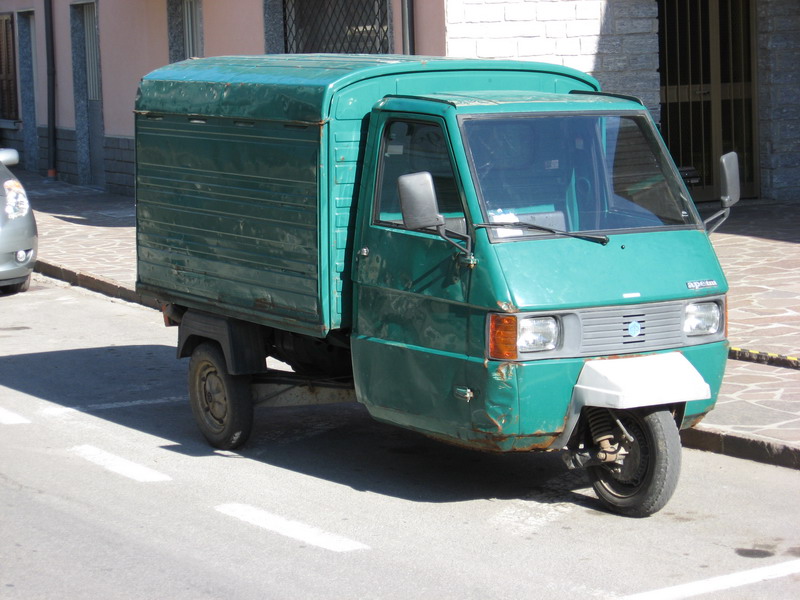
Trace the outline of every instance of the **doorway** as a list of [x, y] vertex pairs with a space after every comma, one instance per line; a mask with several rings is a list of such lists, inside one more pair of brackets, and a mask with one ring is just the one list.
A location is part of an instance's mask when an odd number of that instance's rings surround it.
[[755, 0], [658, 0], [661, 92], [661, 121], [662, 133], [678, 167], [694, 168], [697, 176], [691, 186], [695, 201], [716, 200], [719, 196], [719, 156], [732, 150], [738, 152], [743, 197], [757, 197], [759, 188], [755, 50]]

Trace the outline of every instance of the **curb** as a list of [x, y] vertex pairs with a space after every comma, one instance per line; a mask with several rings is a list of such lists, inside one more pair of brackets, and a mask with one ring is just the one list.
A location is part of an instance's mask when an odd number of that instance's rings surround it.
[[772, 366], [797, 369], [800, 369], [800, 361], [799, 357], [781, 355], [772, 353], [762, 352], [733, 347], [730, 347], [728, 357], [731, 359], [757, 363]]
[[737, 458], [747, 459], [776, 466], [800, 470], [800, 449], [779, 443], [747, 437], [742, 434], [735, 435], [709, 426], [705, 426], [701, 424], [692, 428], [680, 431], [682, 445], [688, 448], [702, 450]]
[[150, 308], [159, 309], [159, 305], [155, 298], [140, 294], [114, 281], [97, 276], [75, 271], [56, 264], [37, 260], [33, 271], [46, 276], [111, 297], [142, 305]]

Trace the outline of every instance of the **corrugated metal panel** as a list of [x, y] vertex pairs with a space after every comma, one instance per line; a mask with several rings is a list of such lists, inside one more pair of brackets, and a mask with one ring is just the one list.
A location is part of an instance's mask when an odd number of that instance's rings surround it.
[[140, 157], [137, 176], [138, 280], [143, 288], [170, 290], [171, 294], [199, 305], [219, 303], [253, 321], [292, 323], [297, 330], [319, 333], [324, 327], [323, 307], [319, 303], [319, 254], [317, 232], [318, 196], [319, 128], [289, 128], [281, 124], [235, 122], [231, 120], [176, 117], [137, 120], [137, 151]]

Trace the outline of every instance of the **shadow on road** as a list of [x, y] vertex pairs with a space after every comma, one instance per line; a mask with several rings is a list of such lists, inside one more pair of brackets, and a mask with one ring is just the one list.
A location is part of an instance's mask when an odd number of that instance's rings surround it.
[[360, 491], [380, 494], [417, 502], [433, 503], [516, 498], [545, 503], [573, 503], [601, 509], [594, 499], [580, 492], [590, 486], [583, 472], [569, 472], [558, 455], [542, 453], [488, 454], [447, 445], [412, 432], [373, 421], [361, 404], [346, 404], [285, 408], [257, 408], [253, 433], [248, 444], [236, 453], [217, 453], [208, 445], [195, 426], [186, 395], [186, 361], [176, 361], [173, 346], [143, 345], [80, 349], [0, 357], [0, 379], [8, 388], [172, 442], [163, 446], [167, 450], [198, 458], [222, 455], [234, 460], [248, 459], [341, 484]]

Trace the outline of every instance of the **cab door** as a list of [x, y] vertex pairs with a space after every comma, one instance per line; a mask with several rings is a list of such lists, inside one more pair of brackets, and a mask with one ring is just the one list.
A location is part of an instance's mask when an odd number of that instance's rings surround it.
[[424, 431], [453, 434], [459, 423], [469, 423], [467, 390], [462, 386], [469, 341], [469, 293], [471, 272], [458, 249], [434, 232], [411, 231], [403, 226], [396, 178], [403, 174], [427, 171], [432, 174], [440, 211], [446, 219], [446, 227], [451, 231], [464, 234], [468, 230], [462, 187], [455, 167], [444, 120], [440, 118], [378, 112], [376, 139], [379, 144], [375, 157], [373, 198], [361, 198], [359, 228], [355, 242], [354, 293], [355, 302], [352, 347], [355, 382], [358, 396], [375, 418]]

